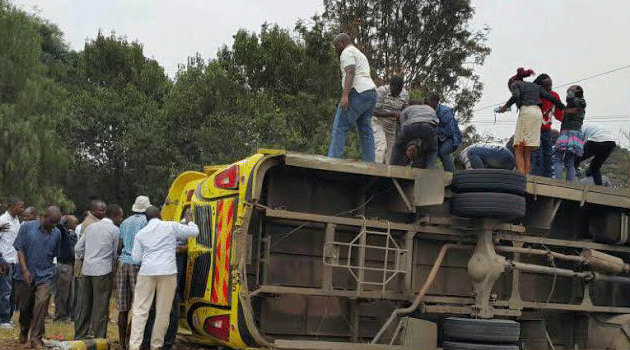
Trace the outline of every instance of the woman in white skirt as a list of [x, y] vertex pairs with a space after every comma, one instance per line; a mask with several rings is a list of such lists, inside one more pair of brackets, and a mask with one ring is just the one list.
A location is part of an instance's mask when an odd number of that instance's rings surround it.
[[528, 77], [535, 73], [531, 70], [526, 70], [519, 68], [516, 75], [510, 78], [508, 82], [508, 86], [513, 96], [500, 109], [501, 113], [506, 111], [512, 104], [516, 104], [519, 109], [519, 114], [516, 128], [514, 136], [515, 160], [517, 170], [524, 175], [529, 174], [531, 167], [531, 152], [540, 146], [540, 129], [542, 120], [541, 103], [540, 101], [541, 97], [547, 99], [560, 109], [564, 108], [563, 103], [544, 89], [539, 85], [529, 82], [523, 81], [523, 78]]

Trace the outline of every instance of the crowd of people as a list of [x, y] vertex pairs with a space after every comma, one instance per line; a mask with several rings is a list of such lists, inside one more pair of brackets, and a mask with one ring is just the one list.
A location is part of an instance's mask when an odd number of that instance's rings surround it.
[[72, 215], [62, 215], [60, 208], [53, 206], [46, 208], [40, 218], [36, 208], [24, 208], [24, 201], [11, 195], [6, 202], [7, 211], [0, 217], [0, 328], [13, 329], [13, 310], [19, 310], [19, 342], [31, 348], [42, 348], [50, 299], [54, 293], [55, 312], [53, 322], [74, 322], [74, 339], [107, 338], [110, 299], [115, 293], [118, 318], [119, 341], [123, 349], [172, 349], [178, 326], [179, 304], [182, 297], [184, 271], [188, 238], [198, 234], [199, 230], [188, 211], [181, 223], [160, 220], [160, 210], [151, 204], [147, 196], [138, 196], [132, 208], [132, 215], [124, 219], [123, 208], [114, 204], [108, 206], [102, 200], [93, 200], [82, 222]]
[[[452, 155], [462, 145], [462, 135], [453, 109], [441, 104], [439, 94], [430, 94], [422, 101], [416, 100], [410, 101], [409, 93], [404, 88], [404, 79], [401, 75], [391, 77], [389, 84], [377, 87], [371, 77], [368, 59], [352, 42], [347, 34], [336, 35], [333, 45], [340, 58], [342, 78], [342, 95], [334, 119], [331, 144], [328, 153], [329, 157], [340, 158], [344, 152], [346, 135], [351, 128], [357, 126], [364, 161], [427, 168], [435, 168], [435, 160], [439, 157], [444, 169], [452, 172], [457, 169], [494, 168], [516, 170], [521, 173], [574, 181], [576, 177], [576, 169], [580, 163], [592, 158], [585, 176], [596, 185], [605, 185], [600, 168], [616, 146], [613, 136], [597, 125], [583, 123], [586, 112], [586, 102], [583, 89], [576, 84], [567, 89], [566, 105], [552, 88], [552, 78], [547, 74], [540, 74], [531, 82], [523, 80], [533, 75], [534, 71], [521, 68], [507, 81], [511, 97], [497, 112], [503, 113], [516, 104], [519, 111], [515, 133], [506, 146], [488, 142], [473, 144], [462, 150], [454, 161]], [[559, 133], [551, 127], [553, 118], [561, 122]]]

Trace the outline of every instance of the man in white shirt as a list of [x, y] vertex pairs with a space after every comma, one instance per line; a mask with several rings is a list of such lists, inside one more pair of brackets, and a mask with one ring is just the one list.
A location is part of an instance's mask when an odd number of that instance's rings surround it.
[[13, 276], [18, 259], [17, 252], [13, 245], [18, 233], [20, 226], [19, 218], [24, 210], [24, 202], [17, 197], [11, 195], [7, 202], [8, 209], [4, 214], [0, 216], [0, 254], [6, 262], [5, 268], [0, 273], [0, 328], [10, 329], [13, 328], [11, 321], [13, 310], [12, 294]]
[[170, 311], [176, 291], [177, 281], [176, 252], [177, 238], [185, 238], [197, 236], [199, 232], [198, 226], [192, 220], [192, 214], [188, 212], [185, 220], [186, 224], [168, 221], [161, 221], [159, 217], [159, 209], [153, 206], [146, 209], [147, 225], [136, 234], [131, 257], [135, 261], [140, 261], [141, 265], [136, 284], [132, 309], [132, 323], [130, 339], [130, 350], [139, 350], [141, 345], [148, 314], [155, 295], [156, 307], [156, 318], [151, 337], [151, 349], [158, 349], [162, 347], [165, 334], [168, 328]]
[[600, 169], [606, 160], [614, 150], [616, 146], [616, 143], [613, 136], [606, 130], [594, 124], [584, 124], [582, 127], [585, 142], [583, 156], [577, 159], [575, 165], [577, 169], [580, 163], [592, 157], [589, 167], [586, 172], [586, 176], [588, 177], [592, 176], [595, 185], [603, 185], [602, 177]]
[[109, 302], [112, 284], [111, 275], [116, 256], [119, 237], [119, 226], [123, 218], [123, 210], [117, 205], [109, 205], [106, 210], [106, 217], [89, 225], [85, 232], [84, 239], [85, 246], [82, 270], [83, 277], [78, 280], [80, 284], [78, 302], [81, 312], [76, 315], [75, 324], [75, 339], [84, 339], [88, 338], [91, 325], [95, 338], [106, 338], [109, 313]]
[[341, 32], [333, 41], [333, 45], [340, 58], [342, 77], [342, 95], [335, 115], [332, 138], [328, 153], [328, 157], [341, 158], [344, 152], [346, 136], [350, 128], [356, 125], [359, 133], [364, 161], [374, 162], [375, 154], [374, 137], [371, 120], [377, 98], [376, 87], [370, 76], [370, 67], [366, 56], [352, 44], [349, 36]]

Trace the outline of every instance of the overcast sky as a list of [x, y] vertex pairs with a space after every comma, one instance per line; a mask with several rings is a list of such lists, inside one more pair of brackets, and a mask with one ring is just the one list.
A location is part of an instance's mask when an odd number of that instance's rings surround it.
[[[510, 96], [506, 86], [507, 79], [521, 66], [534, 69], [538, 73], [549, 73], [556, 86], [625, 66], [630, 64], [630, 27], [626, 18], [630, 12], [630, 1], [624, 0], [593, 1], [589, 0], [524, 0], [516, 1], [494, 0], [472, 0], [476, 11], [472, 27], [480, 28], [486, 25], [491, 28], [488, 44], [492, 51], [485, 63], [478, 71], [485, 85], [484, 94], [477, 107], [473, 121], [479, 131], [506, 138], [514, 131], [516, 112], [499, 115], [495, 124], [492, 108], [481, 108], [502, 103]], [[264, 22], [277, 23], [283, 27], [292, 28], [298, 19], [307, 19], [323, 10], [322, 0], [259, 0], [255, 1], [239, 0], [162, 0], [156, 1], [124, 0], [12, 0], [26, 10], [36, 9], [40, 15], [59, 25], [72, 49], [81, 50], [86, 40], [95, 37], [99, 29], [106, 33], [115, 32], [142, 43], [147, 56], [155, 58], [173, 78], [178, 65], [186, 62], [188, 57], [198, 52], [205, 58], [213, 58], [221, 44], [231, 44], [233, 36], [240, 27], [256, 32]], [[604, 126], [618, 136], [620, 132], [630, 130], [630, 68], [581, 82], [587, 101], [587, 120]], [[564, 100], [566, 86], [556, 90]]]

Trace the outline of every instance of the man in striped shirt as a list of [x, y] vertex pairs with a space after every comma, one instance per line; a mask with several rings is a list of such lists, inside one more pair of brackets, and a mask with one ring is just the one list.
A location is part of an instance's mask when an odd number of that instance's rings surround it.
[[403, 87], [404, 80], [402, 76], [395, 76], [391, 78], [389, 85], [384, 85], [377, 88], [377, 92], [378, 96], [374, 111], [374, 115], [372, 119], [372, 124], [374, 133], [375, 147], [375, 163], [387, 163], [391, 156], [392, 148], [396, 138], [397, 123], [397, 119], [401, 111], [407, 107], [409, 103], [409, 94]]

